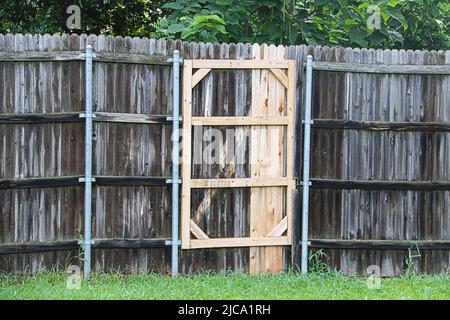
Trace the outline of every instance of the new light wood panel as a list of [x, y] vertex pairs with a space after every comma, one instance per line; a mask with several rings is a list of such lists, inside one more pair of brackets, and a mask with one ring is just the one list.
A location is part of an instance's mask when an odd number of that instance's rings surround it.
[[[251, 134], [251, 152], [250, 161], [252, 178], [260, 178], [284, 174], [283, 162], [284, 150], [284, 127], [253, 126]], [[265, 237], [282, 221], [285, 205], [284, 196], [286, 192], [284, 188], [276, 187], [269, 187], [265, 188], [253, 187], [251, 191], [251, 237]], [[268, 70], [254, 70], [252, 76], [252, 107], [251, 112], [252, 116], [285, 116], [286, 109], [285, 88], [273, 73]], [[250, 273], [272, 273], [281, 272], [283, 265], [283, 247], [259, 247], [250, 249]], [[284, 56], [284, 48], [264, 45], [253, 45], [253, 59], [260, 60], [276, 59]]]

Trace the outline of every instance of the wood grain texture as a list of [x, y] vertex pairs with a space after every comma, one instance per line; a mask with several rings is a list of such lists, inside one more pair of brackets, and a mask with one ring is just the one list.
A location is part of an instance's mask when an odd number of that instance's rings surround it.
[[[171, 126], [153, 117], [171, 115], [172, 91], [171, 67], [168, 59], [177, 48], [186, 59], [252, 61], [253, 47], [249, 44], [209, 44], [139, 38], [85, 35], [0, 35], [0, 56], [16, 56], [14, 63], [0, 61], [0, 179], [5, 182], [26, 179], [74, 177], [83, 175], [84, 153], [84, 125], [74, 117], [84, 111], [84, 65], [80, 57], [61, 59], [57, 56], [83, 53], [87, 44], [93, 45], [97, 56], [94, 66], [94, 109], [100, 117], [94, 126], [94, 174], [98, 176], [134, 176], [141, 185], [99, 185], [94, 188], [93, 238], [106, 239], [171, 238], [170, 186], [144, 186], [146, 177], [171, 175]], [[450, 120], [450, 77], [446, 71], [450, 63], [450, 52], [432, 51], [377, 50], [300, 46], [279, 47], [259, 46], [259, 50], [278, 59], [294, 59], [296, 63], [294, 173], [298, 177], [301, 170], [301, 123], [304, 79], [303, 64], [307, 54], [313, 54], [315, 61], [352, 64], [345, 70], [315, 70], [314, 75], [313, 118], [320, 119], [313, 130], [312, 159], [312, 177], [316, 179], [358, 181], [448, 182], [450, 174], [450, 138], [448, 128]], [[366, 190], [321, 188], [311, 190], [310, 235], [312, 239], [384, 241], [449, 241], [450, 190]], [[67, 185], [0, 190], [0, 244], [63, 242], [78, 239], [83, 229], [83, 187]], [[273, 84], [284, 86], [272, 72], [217, 69], [209, 72], [193, 89], [192, 116], [197, 117], [252, 117], [252, 102], [263, 98], [254, 96], [253, 73], [276, 81], [261, 80], [271, 93]], [[250, 237], [250, 200], [252, 196], [250, 188], [220, 189], [193, 190], [192, 218], [210, 238]], [[124, 244], [119, 247], [94, 248], [95, 271], [119, 268], [127, 272], [170, 271], [170, 248], [139, 248]], [[364, 274], [369, 264], [380, 264], [383, 276], [397, 275], [402, 272], [407, 251], [369, 248], [342, 248], [326, 248], [327, 262], [346, 273]], [[201, 270], [249, 272], [251, 268], [249, 248], [202, 248], [182, 253], [181, 270], [186, 273]], [[237, 139], [225, 139], [224, 144], [243, 154], [244, 163], [191, 164], [192, 179], [249, 178], [252, 170], [246, 163], [250, 160], [250, 126], [244, 125], [237, 129]], [[45, 266], [79, 264], [77, 248], [52, 252], [35, 252], [0, 255], [0, 270], [10, 272], [35, 272]], [[424, 247], [420, 252], [423, 257], [414, 260], [416, 271], [430, 273], [446, 272], [449, 266], [449, 250]], [[291, 259], [293, 267], [298, 262], [299, 216], [299, 195], [296, 191], [292, 221], [292, 248], [282, 253], [282, 270]], [[197, 139], [193, 133], [192, 150], [208, 145], [208, 126], [203, 126]], [[353, 72], [362, 63], [368, 71], [378, 70], [381, 65], [400, 72]], [[274, 218], [283, 207], [278, 202], [262, 206], [264, 210], [274, 209]], [[150, 54], [162, 57], [154, 64], [148, 64]], [[277, 101], [282, 98], [269, 94], [265, 99]], [[217, 126], [226, 137], [227, 126]]]
[[[350, 73], [318, 71], [314, 73], [314, 84], [313, 117], [317, 120], [313, 132], [312, 178], [318, 181], [343, 179], [344, 184], [326, 189], [312, 189], [310, 239], [372, 240], [435, 240], [448, 241], [448, 233], [440, 231], [448, 224], [448, 193], [446, 186], [450, 172], [448, 161], [442, 155], [448, 151], [448, 107], [448, 76], [440, 75], [396, 74], [374, 74]], [[324, 47], [308, 50], [319, 61], [373, 64], [422, 65], [440, 65], [444, 63], [446, 54], [442, 52], [430, 52], [386, 50], [332, 49]], [[366, 267], [371, 264], [379, 265], [384, 276], [399, 275], [404, 268], [405, 251], [380, 250], [365, 247], [360, 250], [329, 250], [328, 262], [345, 273], [365, 274]], [[448, 253], [439, 250], [431, 254], [424, 247], [422, 258], [414, 261], [416, 271], [431, 272], [448, 268]], [[351, 179], [361, 190], [348, 190], [350, 186], [344, 183]], [[422, 260], [432, 258], [434, 266]], [[331, 123], [325, 123], [329, 119], [336, 119]], [[431, 191], [434, 187], [442, 190]]]
[[190, 232], [194, 235], [196, 239], [209, 239], [207, 235], [202, 231], [200, 227], [197, 226], [191, 219], [190, 221]]
[[[284, 217], [280, 223], [266, 236], [271, 237], [278, 237], [288, 230], [288, 221], [287, 217]], [[289, 236], [288, 237], [289, 239]]]
[[289, 245], [290, 241], [285, 237], [244, 237], [240, 238], [232, 238], [210, 239], [195, 239], [191, 240], [191, 249], [210, 248], [223, 248], [254, 247], [263, 247], [284, 246]]
[[[288, 62], [288, 75], [277, 69], [271, 69], [272, 63], [266, 56], [265, 60], [254, 63], [232, 60], [220, 60], [214, 68], [206, 69], [200, 69], [192, 74], [193, 66], [198, 66], [206, 61], [185, 59], [185, 81], [187, 85], [184, 90], [186, 98], [183, 105], [185, 109], [184, 124], [184, 130], [192, 138], [192, 125], [200, 125], [223, 126], [252, 125], [252, 131], [255, 132], [254, 127], [265, 130], [264, 137], [274, 140], [271, 134], [276, 138], [278, 158], [292, 157], [293, 126], [292, 117], [294, 107], [295, 61]], [[252, 113], [263, 115], [247, 117], [191, 117], [192, 111], [192, 93], [189, 88], [196, 86], [212, 69], [220, 69], [225, 64], [227, 70], [233, 68], [240, 69], [245, 68], [249, 65], [254, 65], [256, 69], [260, 69], [264, 61], [268, 63], [264, 72], [271, 75], [272, 97], [271, 101], [266, 100], [264, 105], [256, 106]], [[191, 217], [191, 199], [186, 198], [192, 195], [191, 189], [244, 188], [249, 187], [253, 189], [258, 188], [263, 191], [269, 187], [280, 186], [286, 187], [278, 197], [284, 207], [286, 228], [290, 219], [291, 201], [291, 193], [294, 188], [295, 182], [292, 177], [292, 158], [281, 165], [289, 168], [289, 179], [286, 175], [286, 168], [279, 169], [272, 176], [269, 172], [260, 177], [260, 173], [249, 178], [205, 179], [192, 179], [190, 174], [182, 180], [188, 180], [186, 188], [182, 195], [182, 216], [185, 217], [182, 222], [182, 230], [186, 230], [182, 236], [182, 249], [192, 249], [190, 233], [201, 240], [202, 248], [229, 247], [240, 247], [245, 245], [233, 245], [241, 242], [250, 244], [256, 243], [251, 236], [249, 242], [237, 237], [234, 242], [224, 238], [222, 243], [217, 239], [209, 241], [208, 235], [201, 230], [194, 221], [186, 219]], [[263, 168], [271, 165], [270, 156], [254, 150], [252, 154], [258, 163], [250, 163], [250, 166], [258, 165]], [[229, 162], [226, 154], [231, 150], [215, 150], [216, 154], [220, 152], [226, 158], [219, 161], [219, 165], [229, 168], [233, 167], [233, 159]], [[202, 160], [209, 164], [217, 162], [217, 158], [212, 162], [208, 160], [212, 157], [212, 153], [205, 153], [205, 149], [201, 148], [196, 151], [202, 154]], [[216, 194], [208, 191], [202, 201], [202, 205], [206, 205], [210, 208], [212, 203], [209, 199]], [[189, 166], [192, 160], [192, 150], [190, 144], [183, 155]], [[288, 103], [284, 100], [286, 87], [290, 87], [289, 110], [284, 112]], [[278, 107], [278, 114], [268, 114], [264, 112], [270, 102], [272, 109]], [[280, 119], [284, 120], [280, 123], [288, 127], [287, 136], [284, 128], [273, 130], [269, 126], [279, 125]], [[281, 257], [272, 257], [268, 254], [267, 258], [268, 264], [276, 264], [273, 259], [282, 261]], [[254, 133], [251, 144], [256, 145], [262, 142]], [[273, 220], [271, 216], [261, 216], [257, 217], [258, 223], [267, 219]], [[256, 238], [264, 240], [269, 232], [274, 237], [273, 232], [269, 230]], [[255, 272], [277, 272], [280, 270], [273, 270], [266, 268]], [[196, 212], [195, 221], [200, 219], [202, 214], [197, 208]], [[259, 97], [261, 93], [266, 95], [270, 92], [261, 91], [252, 94]], [[267, 246], [275, 240], [270, 238], [270, 242], [264, 241], [266, 245], [259, 244], [256, 246]], [[269, 222], [269, 228], [276, 228], [278, 223]], [[280, 56], [284, 56], [284, 49], [279, 46]], [[252, 79], [252, 83], [258, 83], [263, 79]], [[217, 149], [224, 149], [220, 141]], [[285, 64], [285, 60], [279, 60], [280, 64]], [[256, 207], [252, 202], [249, 207]], [[285, 148], [290, 148], [287, 154]], [[263, 82], [268, 83], [267, 77]], [[262, 154], [263, 160], [258, 159]], [[235, 154], [233, 149], [230, 154]], [[290, 239], [286, 242], [290, 245]], [[215, 136], [215, 140], [220, 138]], [[187, 232], [188, 227], [191, 232]], [[200, 241], [196, 241], [197, 246]], [[261, 108], [262, 112], [257, 109]]]
[[191, 180], [192, 176], [191, 171], [191, 163], [192, 153], [191, 148], [192, 126], [191, 122], [192, 106], [192, 61], [188, 60], [184, 63], [183, 74], [183, 118], [184, 118], [182, 131], [183, 137], [182, 176], [181, 203], [181, 233], [182, 249], [186, 249], [190, 248], [191, 197]]
[[227, 117], [224, 116], [220, 117], [192, 117], [192, 124], [198, 126], [249, 126], [253, 125], [272, 126], [284, 126], [288, 125], [290, 120], [289, 117], [283, 116], [272, 117], [268, 116], [258, 116], [236, 117]]
[[268, 176], [261, 178], [242, 178], [236, 179], [232, 178], [226, 179], [195, 179], [191, 180], [191, 188], [234, 188], [257, 187], [263, 187], [284, 186], [288, 186], [289, 182], [287, 178], [279, 177]]
[[399, 64], [373, 64], [369, 65], [365, 62], [359, 63], [350, 63], [328, 62], [321, 62], [313, 62], [313, 70], [319, 71], [338, 72], [366, 73], [383, 74], [409, 74], [432, 75], [450, 75], [450, 67], [445, 65], [438, 66], [428, 65], [419, 65], [411, 64], [413, 65]]
[[[285, 130], [281, 127], [253, 126], [251, 136], [251, 146], [250, 161], [252, 178], [263, 178], [269, 176], [285, 176], [284, 148]], [[278, 187], [252, 187], [250, 204], [251, 208], [251, 237], [257, 238], [266, 236], [282, 221], [286, 208], [286, 189]], [[271, 71], [267, 70], [256, 70], [252, 72], [252, 103], [251, 112], [252, 116], [285, 116], [287, 107], [285, 91], [285, 87]], [[273, 273], [280, 272], [283, 268], [283, 247], [250, 248], [250, 273]], [[284, 47], [253, 45], [253, 59], [262, 62], [267, 60], [284, 58]]]

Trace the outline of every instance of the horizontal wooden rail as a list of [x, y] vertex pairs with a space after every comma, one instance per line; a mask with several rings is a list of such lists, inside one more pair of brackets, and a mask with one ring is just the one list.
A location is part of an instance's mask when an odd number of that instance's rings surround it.
[[149, 115], [141, 114], [119, 113], [95, 112], [95, 117], [93, 120], [96, 122], [107, 122], [130, 123], [155, 124], [172, 124], [172, 122], [167, 115]]
[[279, 246], [290, 245], [289, 237], [260, 237], [256, 238], [245, 237], [241, 238], [221, 238], [213, 239], [215, 238], [203, 239], [190, 239], [190, 249], [212, 248], [241, 247], [253, 247], [257, 246], [261, 247], [266, 246]]
[[429, 250], [446, 250], [450, 249], [450, 241], [430, 240], [351, 240], [329, 239], [310, 239], [310, 248], [337, 249], [348, 249], [371, 250], [406, 250], [410, 249]]
[[273, 187], [278, 186], [283, 187], [288, 186], [288, 178], [272, 177], [265, 177], [263, 178], [243, 178], [207, 179], [194, 179], [190, 180], [191, 188], [232, 188], [255, 187]]
[[136, 176], [125, 176], [121, 177], [117, 176], [95, 176], [96, 181], [94, 183], [95, 185], [100, 186], [161, 186], [170, 185], [167, 180], [172, 178], [168, 177], [158, 177]]
[[288, 69], [290, 64], [290, 63], [295, 64], [295, 60], [222, 60], [207, 59], [203, 60], [192, 60], [192, 68], [195, 69]]
[[[94, 62], [113, 63], [133, 64], [152, 65], [159, 65], [172, 66], [172, 57], [168, 57], [163, 55], [153, 55], [133, 54], [113, 53], [95, 52], [93, 57]], [[182, 62], [179, 64], [182, 65]]]
[[389, 122], [367, 121], [342, 120], [330, 119], [314, 119], [313, 128], [324, 129], [349, 129], [360, 130], [383, 131], [443, 131], [450, 131], [450, 123], [438, 122]]
[[0, 255], [8, 254], [25, 253], [49, 252], [54, 251], [74, 250], [79, 248], [78, 240], [66, 240], [64, 241], [40, 242], [16, 243], [4, 244], [0, 244]]
[[[49, 252], [79, 249], [80, 245], [78, 240], [64, 240], [62, 241], [34, 242], [18, 243], [0, 244], [0, 255], [23, 253], [30, 253]], [[93, 243], [92, 247], [95, 249], [118, 249], [122, 248], [126, 249], [139, 248], [159, 248], [171, 246], [171, 242], [169, 238], [137, 238], [109, 239], [102, 238], [100, 239], [93, 239]]]
[[427, 75], [450, 75], [450, 64], [442, 65], [401, 65], [397, 64], [393, 65], [385, 64], [367, 64], [349, 63], [329, 62], [315, 61], [313, 64], [313, 70], [320, 71], [340, 72], [363, 73], [386, 74], [404, 74]]
[[[43, 113], [27, 113], [5, 114], [0, 114], [0, 124], [35, 124], [50, 123], [73, 122], [85, 122], [84, 118], [79, 116], [84, 112], [82, 111], [78, 112]], [[126, 123], [159, 124], [166, 124], [170, 125], [173, 124], [169, 115], [151, 115], [127, 113], [94, 112], [93, 122], [107, 122]]]
[[[83, 176], [63, 176], [61, 177], [26, 178], [16, 179], [0, 179], [0, 190], [14, 189], [33, 188], [64, 187], [73, 186], [83, 186], [85, 183], [78, 180]], [[95, 180], [93, 183], [98, 186], [160, 186], [171, 185], [168, 182], [169, 177], [139, 176], [95, 176]]]
[[[410, 249], [429, 250], [450, 250], [450, 241], [446, 240], [356, 240], [334, 239], [310, 239], [310, 248], [361, 250], [406, 250]], [[64, 240], [60, 241], [33, 242], [0, 244], [0, 255], [10, 254], [29, 253], [49, 252], [69, 250], [74, 250], [79, 249], [80, 245], [78, 240]], [[192, 239], [191, 242], [195, 248], [210, 248], [211, 246], [230, 247], [262, 246], [283, 245], [288, 245], [288, 239], [285, 237], [265, 237], [261, 238], [236, 238], [214, 239]], [[169, 238], [125, 238], [121, 239], [113, 238], [111, 239], [102, 238], [93, 240], [92, 248], [97, 249], [129, 249], [162, 248], [170, 246], [171, 242]]]
[[[48, 52], [44, 51], [7, 52], [6, 52], [0, 52], [0, 62], [4, 63], [35, 62], [60, 62], [81, 61], [85, 61], [85, 53], [78, 51], [52, 51]], [[171, 57], [160, 55], [131, 54], [99, 52], [94, 52], [94, 62], [111, 63], [136, 64], [151, 65], [165, 65], [169, 66], [172, 65]]]
[[85, 53], [78, 51], [36, 51], [14, 52], [10, 52], [2, 51], [0, 54], [0, 62], [60, 62], [81, 61], [85, 60]]
[[289, 117], [277, 117], [259, 116], [237, 117], [223, 117], [192, 117], [192, 125], [195, 126], [253, 126], [251, 125], [260, 126], [284, 126], [289, 124]]
[[93, 239], [94, 242], [93, 247], [95, 249], [118, 249], [122, 248], [126, 249], [141, 248], [160, 248], [167, 247], [171, 245], [171, 239], [167, 238], [134, 238], [114, 239], [110, 239], [102, 238], [100, 239]]
[[327, 179], [319, 179], [311, 178], [312, 188], [334, 189], [351, 190], [355, 189], [364, 190], [406, 190], [429, 191], [450, 190], [450, 181], [390, 181], [368, 180], [349, 180]]
[[85, 120], [79, 117], [81, 112], [66, 112], [64, 113], [27, 113], [5, 114], [0, 114], [0, 124], [20, 124], [43, 123], [47, 123], [70, 122], [81, 122]]
[[0, 190], [12, 189], [33, 188], [61, 187], [83, 185], [79, 180], [80, 176], [64, 176], [60, 177], [33, 178], [9, 179], [0, 179]]

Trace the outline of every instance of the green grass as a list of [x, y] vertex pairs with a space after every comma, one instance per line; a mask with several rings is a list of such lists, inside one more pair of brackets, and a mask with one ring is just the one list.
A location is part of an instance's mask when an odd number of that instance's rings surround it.
[[66, 288], [67, 275], [63, 273], [43, 272], [31, 276], [22, 276], [0, 275], [0, 300], [9, 299], [450, 299], [450, 277], [440, 276], [418, 276], [382, 279], [381, 289], [368, 289], [365, 278], [343, 276], [336, 272], [331, 272], [323, 274], [312, 274], [305, 277], [294, 273], [289, 273], [278, 275], [265, 275], [257, 276], [238, 274], [202, 274], [194, 276], [181, 276], [175, 279], [169, 276], [155, 275], [122, 275], [117, 273], [109, 274], [94, 274], [91, 282], [83, 282], [80, 290]]

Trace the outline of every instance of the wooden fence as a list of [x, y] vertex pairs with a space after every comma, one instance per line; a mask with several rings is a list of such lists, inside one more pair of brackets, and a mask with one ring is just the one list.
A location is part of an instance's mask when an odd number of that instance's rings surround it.
[[[94, 174], [96, 178], [93, 203], [94, 268], [98, 271], [120, 268], [135, 272], [153, 270], [167, 272], [170, 268], [171, 199], [170, 188], [165, 182], [171, 171], [171, 126], [165, 117], [171, 113], [171, 69], [168, 59], [177, 48], [185, 59], [255, 59], [257, 55], [275, 55], [297, 61], [296, 100], [297, 113], [294, 176], [301, 180], [301, 121], [303, 101], [303, 64], [308, 53], [316, 60], [313, 88], [312, 185], [310, 212], [310, 238], [312, 248], [325, 248], [328, 263], [346, 273], [364, 274], [367, 265], [379, 265], [383, 275], [401, 274], [409, 250], [422, 256], [412, 259], [418, 271], [436, 273], [447, 271], [450, 263], [450, 70], [450, 52], [442, 52], [352, 49], [304, 46], [262, 46], [247, 44], [208, 44], [123, 37], [62, 35], [0, 35], [0, 270], [8, 272], [34, 272], [44, 266], [78, 264], [79, 240], [83, 232], [83, 184], [77, 181], [84, 171], [84, 125], [78, 114], [84, 111], [84, 65], [80, 58], [87, 44], [92, 44], [97, 55], [94, 70]], [[249, 114], [252, 98], [252, 71], [218, 70], [202, 81], [193, 92], [193, 114], [199, 116], [243, 116]], [[194, 193], [192, 201], [194, 208], [202, 208], [201, 228], [211, 237], [244, 237], [250, 235], [249, 188], [219, 190], [214, 197], [205, 190]], [[182, 250], [181, 271], [187, 273], [206, 269], [250, 272], [250, 248], [221, 248], [213, 249]], [[299, 262], [300, 200], [296, 192], [292, 221], [292, 246], [283, 250], [282, 269]], [[223, 174], [219, 165], [192, 165], [192, 176], [207, 179]], [[249, 165], [243, 164], [235, 167], [234, 178], [246, 178], [250, 171]]]

